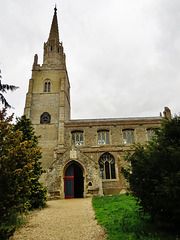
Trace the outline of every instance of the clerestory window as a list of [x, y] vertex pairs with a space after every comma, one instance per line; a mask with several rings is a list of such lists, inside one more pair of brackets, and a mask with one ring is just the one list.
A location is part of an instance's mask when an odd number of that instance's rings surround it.
[[152, 138], [153, 137], [156, 135], [155, 130], [155, 129], [150, 128], [148, 129], [147, 130], [147, 136], [149, 142]]
[[98, 131], [98, 143], [99, 145], [104, 144], [109, 144], [109, 131], [107, 130], [101, 130], [103, 131]]
[[135, 143], [134, 130], [132, 129], [127, 129], [123, 130], [123, 140], [124, 144], [126, 144]]
[[45, 80], [44, 87], [44, 92], [50, 92], [51, 90], [51, 83], [48, 79], [46, 82]]
[[72, 134], [72, 144], [77, 145], [83, 145], [83, 131], [73, 131]]
[[109, 153], [105, 153], [103, 154], [102, 154], [99, 160], [100, 170], [100, 172], [102, 179], [116, 179], [115, 165], [115, 161], [113, 155]]

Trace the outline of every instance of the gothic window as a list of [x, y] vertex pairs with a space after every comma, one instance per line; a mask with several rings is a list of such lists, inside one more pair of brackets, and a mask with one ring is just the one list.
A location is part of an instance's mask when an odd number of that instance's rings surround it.
[[156, 135], [155, 133], [155, 129], [154, 129], [150, 128], [152, 129], [147, 129], [147, 137], [149, 142], [152, 138], [152, 137]]
[[107, 130], [101, 130], [103, 131], [98, 131], [98, 144], [109, 144], [109, 131]]
[[124, 144], [135, 143], [134, 130], [132, 129], [126, 129], [124, 130], [123, 131], [123, 140]]
[[46, 80], [44, 84], [44, 92], [50, 92], [51, 90], [51, 82], [48, 80]]
[[40, 117], [40, 123], [42, 124], [46, 124], [50, 123], [51, 117], [49, 113], [48, 112], [44, 112]]
[[72, 133], [72, 144], [77, 145], [83, 145], [83, 132], [81, 131], [75, 131], [73, 132]]
[[112, 155], [109, 153], [106, 153], [102, 154], [102, 155], [99, 160], [100, 170], [100, 174], [101, 172], [102, 179], [116, 179], [115, 165], [115, 161], [113, 155]]

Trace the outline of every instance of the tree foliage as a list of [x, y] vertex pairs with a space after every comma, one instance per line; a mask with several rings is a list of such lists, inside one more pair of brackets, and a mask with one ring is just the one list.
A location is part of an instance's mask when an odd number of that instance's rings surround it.
[[[40, 158], [41, 160], [41, 154], [39, 151], [39, 153], [34, 161], [33, 170], [30, 174], [31, 182], [29, 200], [30, 208], [34, 208], [43, 207], [46, 205], [47, 197], [47, 191], [39, 181], [40, 176], [45, 172], [42, 168]], [[14, 131], [18, 130], [22, 132], [22, 141], [28, 141], [32, 142], [33, 149], [34, 148], [39, 149], [38, 144], [38, 138], [35, 134], [31, 121], [30, 121], [25, 115], [20, 118], [18, 118], [16, 123], [14, 127]]]
[[[11, 108], [11, 106], [7, 101], [3, 94], [10, 90], [11, 91], [13, 91], [17, 89], [18, 87], [13, 85], [3, 84], [2, 85], [1, 80], [2, 76], [0, 75], [0, 101], [5, 107], [10, 108]], [[0, 69], [0, 74], [1, 74], [1, 70]]]
[[180, 146], [180, 117], [176, 117], [170, 120], [164, 120], [161, 128], [156, 132], [156, 136], [148, 143], [144, 146], [139, 144], [135, 146], [134, 153], [126, 155], [126, 160], [130, 162], [130, 166], [128, 169], [122, 168], [122, 171], [125, 177], [129, 182], [132, 193], [141, 200], [141, 204], [145, 212], [150, 213], [152, 220], [164, 227], [177, 228], [179, 227], [180, 217]]
[[[39, 161], [41, 154], [39, 147], [37, 145], [37, 140], [33, 133], [31, 137], [27, 138], [23, 135], [23, 131], [15, 128], [11, 122], [14, 116], [7, 117], [6, 109], [3, 109], [0, 113], [0, 214], [0, 239], [8, 239], [8, 237], [12, 235], [15, 230], [15, 227], [11, 221], [18, 213], [22, 213], [26, 209], [33, 207], [37, 207], [40, 205], [44, 205], [46, 199], [45, 195], [46, 189], [45, 191], [43, 187], [43, 195], [42, 192], [42, 186], [38, 184], [38, 180], [42, 172]], [[34, 195], [36, 199], [38, 195], [38, 190], [40, 190], [40, 196], [38, 200], [34, 201]]]

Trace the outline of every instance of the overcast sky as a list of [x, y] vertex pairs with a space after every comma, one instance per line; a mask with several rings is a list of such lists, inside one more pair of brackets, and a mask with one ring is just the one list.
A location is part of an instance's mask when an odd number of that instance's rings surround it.
[[21, 116], [24, 110], [26, 94], [28, 87], [34, 56], [37, 52], [39, 59], [39, 63], [42, 64], [43, 48], [43, 43], [47, 41], [54, 12], [54, 5], [57, 4], [57, 9], [60, 39], [63, 43], [71, 88], [71, 115], [73, 119], [86, 118], [114, 118], [148, 116], [159, 116], [159, 112], [166, 106], [170, 108], [173, 114], [179, 114], [180, 90], [180, 0], [174, 0], [63, 0], [54, 2], [50, 0], [0, 0], [0, 66], [2, 78], [2, 82], [19, 86], [19, 89], [12, 93], [8, 93], [6, 96], [10, 104], [14, 107], [15, 116]]

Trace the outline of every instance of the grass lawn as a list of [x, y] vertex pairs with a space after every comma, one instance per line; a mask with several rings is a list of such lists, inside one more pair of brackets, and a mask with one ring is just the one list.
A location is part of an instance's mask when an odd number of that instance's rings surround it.
[[105, 227], [108, 235], [108, 239], [113, 240], [180, 240], [177, 236], [174, 236], [170, 233], [157, 230], [154, 226], [148, 223], [149, 216], [141, 216], [138, 214], [140, 208], [135, 198], [130, 195], [121, 195], [109, 196], [99, 197], [93, 198], [92, 203], [94, 209], [96, 213], [96, 218], [99, 224]]

